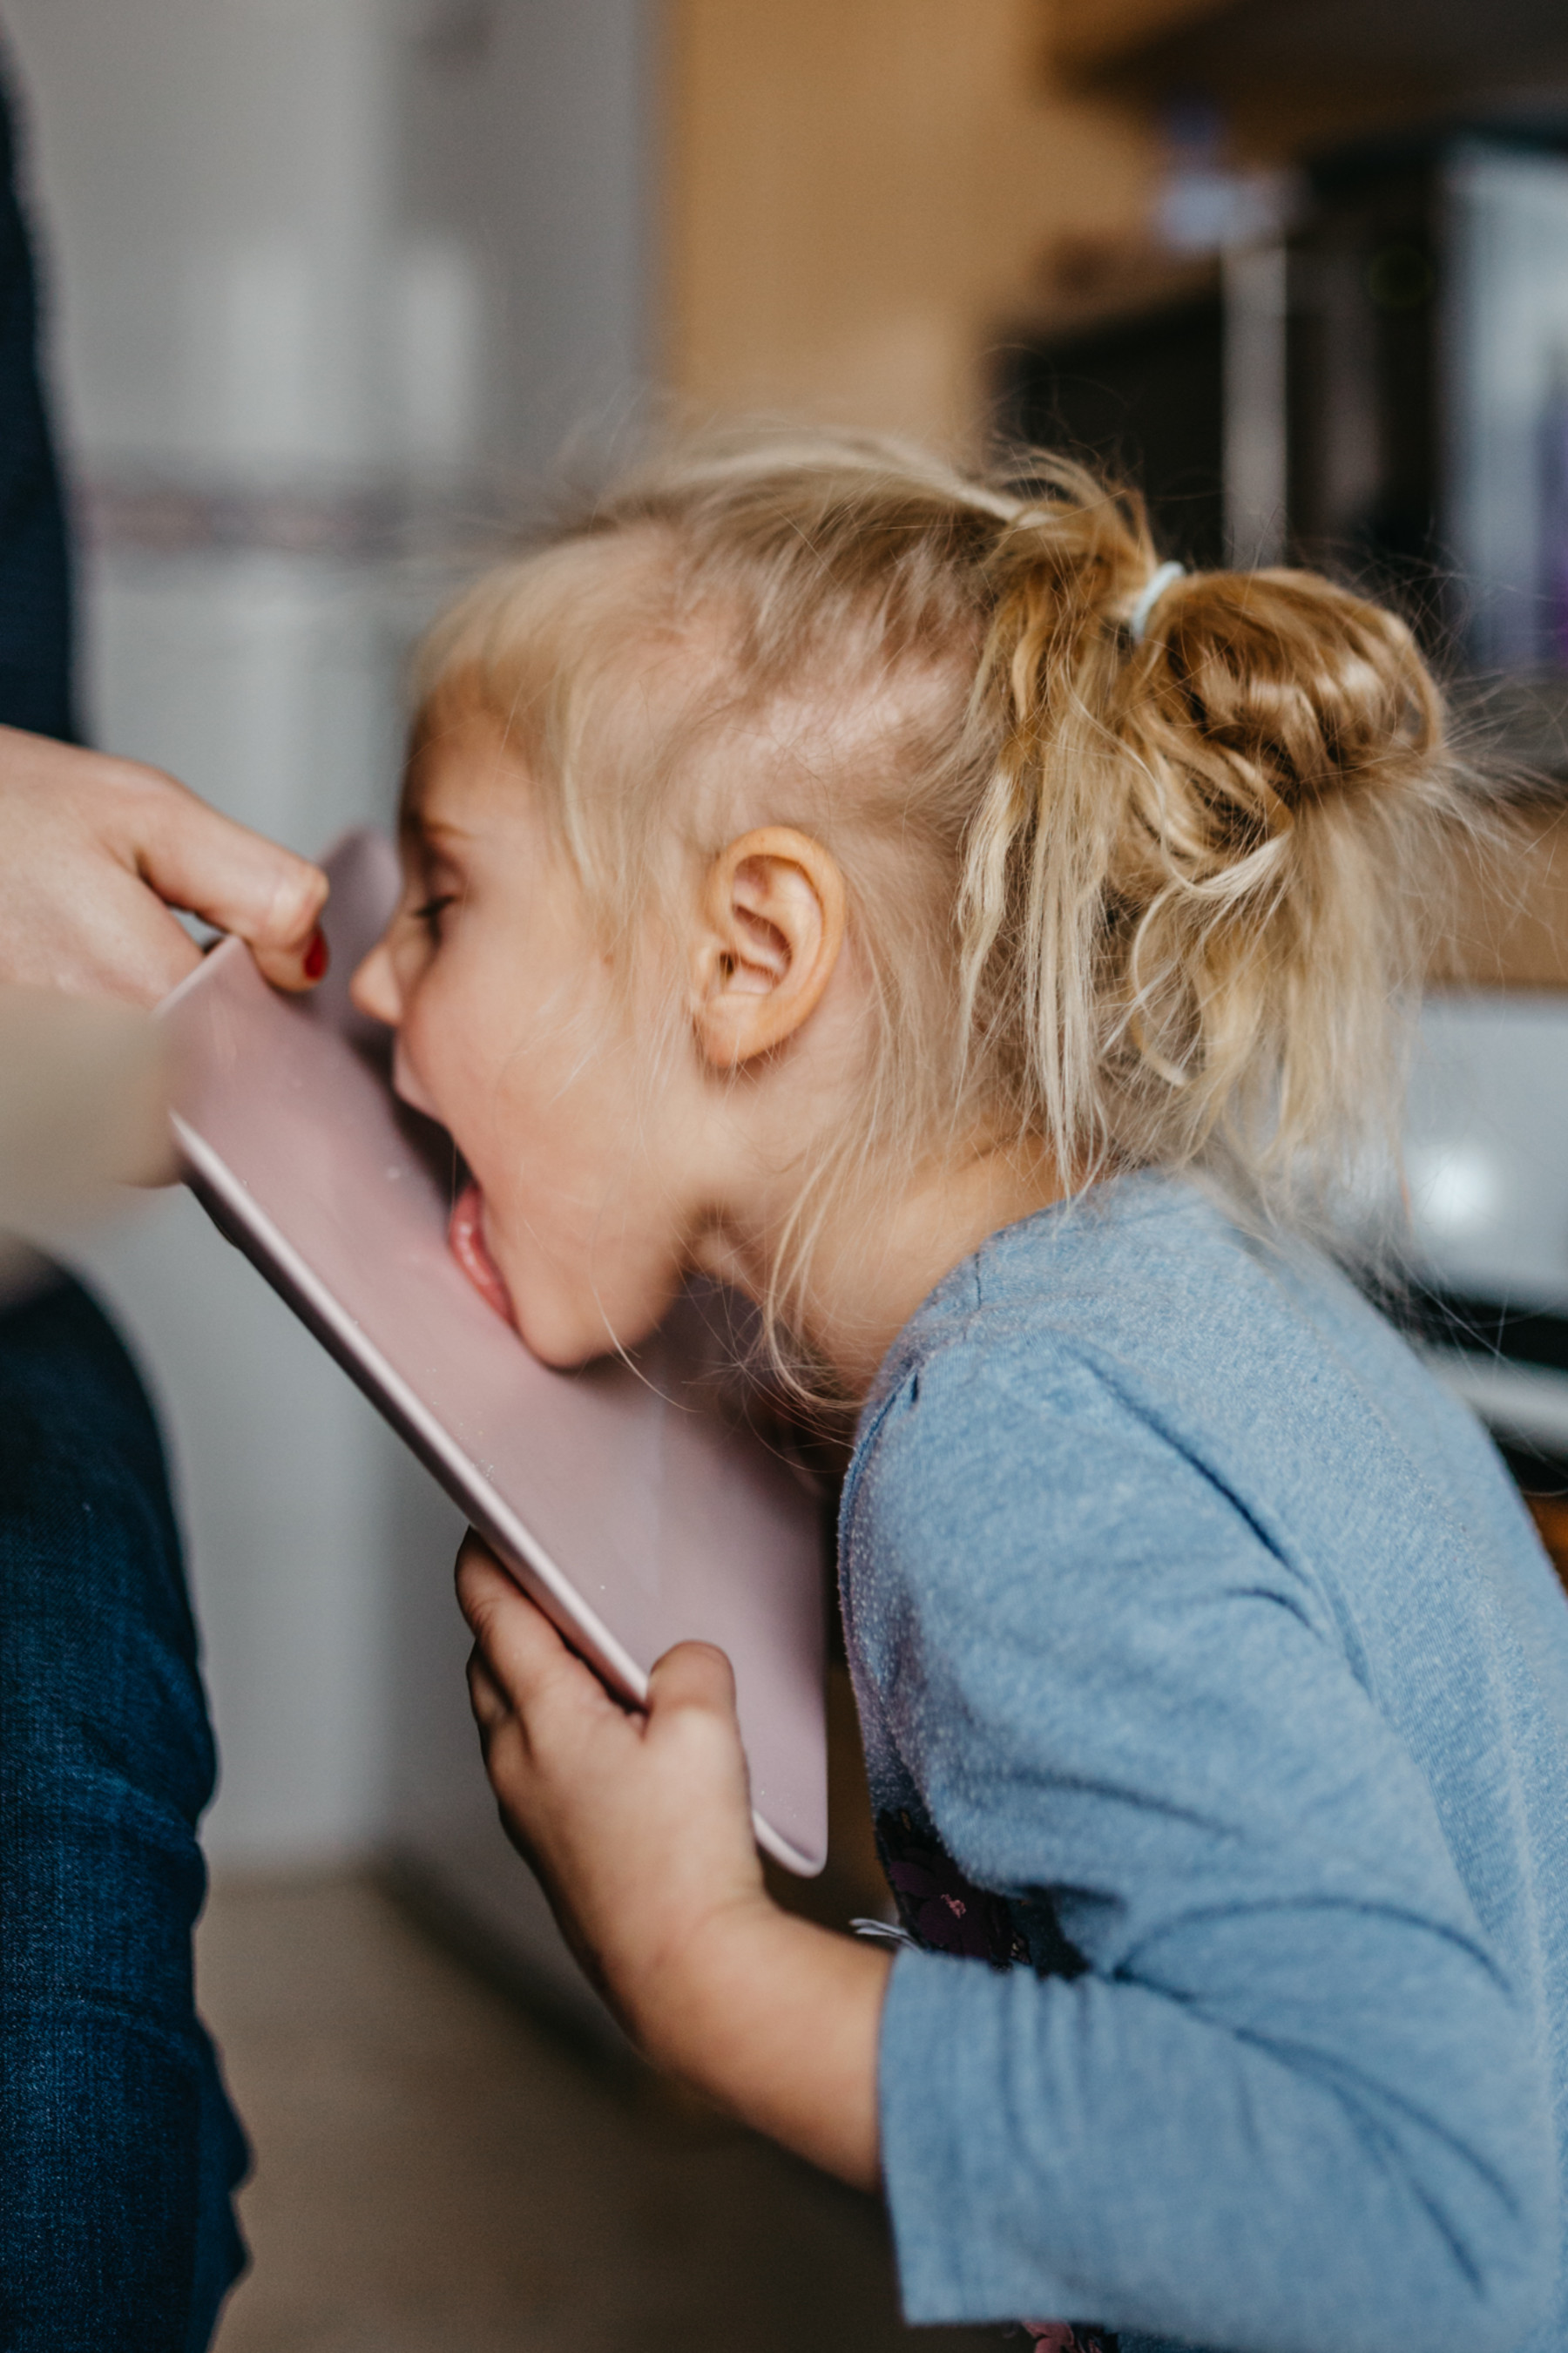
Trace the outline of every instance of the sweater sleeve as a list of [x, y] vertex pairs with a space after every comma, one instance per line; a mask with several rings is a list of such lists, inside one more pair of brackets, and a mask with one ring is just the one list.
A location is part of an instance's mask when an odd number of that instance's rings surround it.
[[1554, 2279], [1554, 2164], [1543, 2073], [1524, 2015], [1468, 1904], [1425, 1780], [1379, 1714], [1309, 1567], [1280, 1557], [1216, 1478], [1075, 1359], [1015, 1395], [1002, 1375], [936, 1360], [892, 1402], [866, 1452], [845, 1524], [852, 1640], [868, 1668], [887, 1731], [954, 1861], [973, 1880], [1026, 1904], [1045, 1898], [1089, 1967], [1072, 1979], [914, 1950], [896, 1961], [880, 2032], [883, 2168], [908, 2315], [929, 2322], [1042, 2314], [1251, 2353], [1513, 2352]]

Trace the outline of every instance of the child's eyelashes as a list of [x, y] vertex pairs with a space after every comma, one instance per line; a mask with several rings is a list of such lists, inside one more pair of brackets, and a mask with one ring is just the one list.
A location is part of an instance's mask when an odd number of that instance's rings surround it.
[[433, 938], [438, 940], [441, 935], [441, 921], [444, 912], [456, 902], [457, 892], [448, 892], [433, 896], [419, 906], [411, 911], [411, 920], [424, 924]]

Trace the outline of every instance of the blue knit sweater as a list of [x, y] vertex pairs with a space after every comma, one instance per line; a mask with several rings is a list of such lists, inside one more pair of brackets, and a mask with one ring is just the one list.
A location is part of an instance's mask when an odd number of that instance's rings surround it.
[[897, 1957], [879, 2051], [883, 2162], [907, 2314], [924, 2321], [1034, 2316], [1099, 2324], [1131, 2353], [1177, 2345], [1276, 2353], [1561, 2353], [1568, 2339], [1560, 2206], [1568, 2094], [1568, 1606], [1490, 1443], [1380, 1316], [1321, 1259], [1251, 1242], [1194, 1186], [1148, 1175], [1117, 1181], [996, 1235], [931, 1293], [896, 1343], [865, 1410], [842, 1513], [847, 1632], [883, 1847], [904, 1920], [925, 1947]]

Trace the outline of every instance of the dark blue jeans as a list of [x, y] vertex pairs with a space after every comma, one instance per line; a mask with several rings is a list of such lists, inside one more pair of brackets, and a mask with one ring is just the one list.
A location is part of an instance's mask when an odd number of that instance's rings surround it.
[[195, 1826], [214, 1787], [215, 1763], [179, 1545], [157, 1429], [133, 1368], [110, 1324], [78, 1285], [62, 1282], [0, 1314], [0, 2348], [6, 2353], [202, 2353], [245, 2255], [230, 2204], [247, 2154], [194, 2000], [191, 1934], [205, 1889]]

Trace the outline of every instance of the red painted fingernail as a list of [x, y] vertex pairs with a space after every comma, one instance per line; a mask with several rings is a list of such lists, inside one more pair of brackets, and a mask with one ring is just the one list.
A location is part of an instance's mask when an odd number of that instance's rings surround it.
[[303, 960], [303, 969], [306, 978], [311, 982], [319, 982], [328, 970], [330, 953], [327, 941], [321, 928], [318, 926], [305, 953]]

